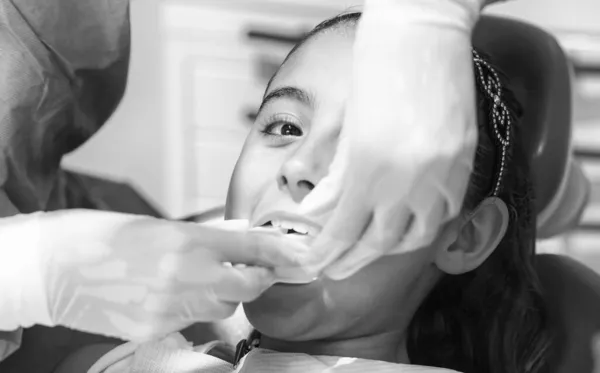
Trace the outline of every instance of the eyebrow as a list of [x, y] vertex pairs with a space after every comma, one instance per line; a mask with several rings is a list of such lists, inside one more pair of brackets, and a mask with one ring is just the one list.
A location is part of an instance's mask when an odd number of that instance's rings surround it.
[[290, 98], [300, 102], [309, 107], [314, 107], [314, 100], [311, 94], [299, 88], [291, 86], [286, 86], [274, 90], [265, 96], [259, 109], [259, 113], [268, 103], [276, 99], [283, 98]]

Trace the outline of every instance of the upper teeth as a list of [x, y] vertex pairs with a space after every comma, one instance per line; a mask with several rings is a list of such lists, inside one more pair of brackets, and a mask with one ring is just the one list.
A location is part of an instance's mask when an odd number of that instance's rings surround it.
[[274, 227], [279, 227], [284, 229], [293, 230], [296, 232], [303, 234], [308, 234], [309, 230], [308, 226], [305, 225], [301, 223], [295, 222], [291, 222], [280, 220], [272, 220], [271, 223]]

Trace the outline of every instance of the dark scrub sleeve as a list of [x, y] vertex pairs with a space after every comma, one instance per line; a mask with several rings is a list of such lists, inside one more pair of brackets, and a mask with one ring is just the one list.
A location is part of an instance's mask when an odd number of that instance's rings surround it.
[[92, 136], [113, 113], [124, 93], [129, 59], [130, 37], [128, 0], [1, 0], [0, 5], [0, 145], [0, 188], [3, 188], [0, 216], [13, 214], [15, 209], [23, 213], [60, 208], [62, 195], [59, 168], [63, 155], [77, 148]]

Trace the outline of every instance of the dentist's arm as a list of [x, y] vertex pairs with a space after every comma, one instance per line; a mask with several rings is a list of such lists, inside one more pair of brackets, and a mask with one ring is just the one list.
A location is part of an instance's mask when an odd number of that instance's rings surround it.
[[364, 12], [358, 27], [354, 55], [354, 79], [340, 144], [329, 174], [305, 201], [304, 210], [311, 215], [333, 210], [332, 217], [313, 247], [313, 269], [339, 279], [347, 277], [383, 255], [414, 250], [430, 244], [441, 226], [459, 214], [472, 167], [477, 138], [475, 102], [475, 87], [471, 49], [471, 33], [480, 15], [481, 8], [491, 2], [483, 0], [366, 0]]
[[[274, 267], [295, 267], [299, 253], [305, 249], [270, 233], [248, 232], [245, 221], [229, 221], [218, 227], [168, 221], [149, 217], [85, 210], [68, 210], [61, 212], [32, 214], [0, 219], [0, 330], [9, 331], [38, 324], [49, 326], [60, 325], [88, 332], [129, 340], [141, 340], [163, 336], [196, 322], [220, 320], [231, 315], [239, 303], [254, 300], [275, 281]], [[229, 266], [224, 263], [246, 264], [243, 268]]]

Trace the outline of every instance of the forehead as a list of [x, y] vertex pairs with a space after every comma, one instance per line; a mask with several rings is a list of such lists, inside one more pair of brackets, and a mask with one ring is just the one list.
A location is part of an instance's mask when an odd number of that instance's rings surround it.
[[349, 81], [352, 65], [352, 50], [354, 39], [354, 31], [348, 27], [342, 27], [322, 32], [314, 36], [304, 43], [286, 62], [278, 71], [271, 84], [269, 91], [282, 86], [292, 85], [314, 90], [316, 94], [328, 85], [338, 84], [342, 81]]

